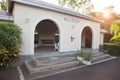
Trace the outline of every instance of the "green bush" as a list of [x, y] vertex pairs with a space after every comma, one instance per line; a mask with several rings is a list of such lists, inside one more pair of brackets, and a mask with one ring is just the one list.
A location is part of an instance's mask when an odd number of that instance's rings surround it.
[[4, 67], [9, 68], [14, 66], [14, 64], [19, 57], [20, 48], [22, 43], [21, 33], [21, 29], [16, 25], [12, 23], [0, 23], [0, 67]]
[[104, 46], [104, 50], [108, 52], [107, 53], [115, 55], [120, 55], [120, 45], [119, 45], [112, 43], [105, 43]]

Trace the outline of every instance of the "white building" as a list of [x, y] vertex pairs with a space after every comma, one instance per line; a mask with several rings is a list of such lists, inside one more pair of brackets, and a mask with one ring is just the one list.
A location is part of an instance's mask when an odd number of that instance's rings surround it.
[[49, 4], [45, 2], [33, 0], [10, 0], [9, 11], [13, 16], [14, 18], [14, 23], [21, 27], [23, 32], [22, 34], [23, 42], [21, 55], [34, 55], [35, 53], [35, 46], [54, 46], [55, 42], [59, 43], [59, 47], [58, 52], [64, 52], [80, 50], [82, 47], [84, 48], [99, 49], [99, 45], [103, 43], [103, 32], [101, 32], [100, 27], [100, 23], [103, 22], [95, 18], [80, 14], [80, 13], [58, 6]]

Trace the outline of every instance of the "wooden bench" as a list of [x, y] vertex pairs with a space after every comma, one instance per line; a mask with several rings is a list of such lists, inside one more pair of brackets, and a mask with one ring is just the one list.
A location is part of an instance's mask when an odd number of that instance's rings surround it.
[[42, 39], [41, 41], [43, 45], [54, 45], [54, 40], [52, 39]]

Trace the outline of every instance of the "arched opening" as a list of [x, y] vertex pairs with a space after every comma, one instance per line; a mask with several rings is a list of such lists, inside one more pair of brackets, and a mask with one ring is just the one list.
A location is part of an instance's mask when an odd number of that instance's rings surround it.
[[81, 41], [81, 47], [84, 48], [92, 48], [92, 31], [90, 27], [85, 27], [82, 32]]
[[59, 30], [56, 24], [51, 20], [46, 19], [41, 21], [37, 24], [37, 25], [35, 29], [34, 36], [34, 52], [37, 53], [53, 52], [55, 52], [59, 51]]

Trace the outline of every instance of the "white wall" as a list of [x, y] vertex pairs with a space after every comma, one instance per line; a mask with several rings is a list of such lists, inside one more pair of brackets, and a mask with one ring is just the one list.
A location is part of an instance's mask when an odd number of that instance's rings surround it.
[[[60, 32], [59, 31], [60, 35], [60, 47], [59, 51], [61, 52], [70, 51], [75, 51], [79, 49], [81, 49], [81, 38], [82, 30], [87, 26], [91, 27], [93, 34], [93, 39], [92, 43], [93, 41], [92, 47], [93, 49], [97, 49], [99, 48], [100, 32], [100, 24], [96, 22], [86, 20], [72, 16], [71, 16], [56, 12], [42, 9], [28, 6], [26, 6], [19, 4], [15, 4], [14, 10], [13, 14], [14, 13], [15, 20], [14, 23], [15, 23], [21, 27], [23, 32], [23, 36], [22, 34], [23, 40], [22, 53], [20, 54], [25, 55], [33, 55], [34, 53], [34, 30], [37, 24], [41, 21], [45, 19], [48, 19], [54, 21], [58, 27]], [[71, 40], [71, 36], [75, 38], [72, 42]], [[74, 18], [74, 21], [69, 21], [69, 20], [73, 20]], [[80, 21], [78, 22], [73, 22], [75, 21]], [[65, 20], [66, 18], [67, 20]]]
[[101, 44], [105, 43], [103, 42], [104, 40], [103, 41], [104, 37], [104, 33], [100, 33], [100, 44]]
[[82, 32], [81, 34], [82, 38], [81, 36], [82, 43], [81, 41], [81, 47], [85, 47], [85, 32]]

